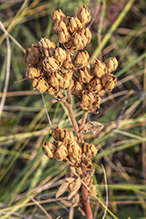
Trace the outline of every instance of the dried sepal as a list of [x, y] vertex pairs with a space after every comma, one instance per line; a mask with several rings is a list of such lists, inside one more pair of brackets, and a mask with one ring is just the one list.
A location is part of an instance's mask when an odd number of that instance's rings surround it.
[[43, 93], [47, 91], [49, 87], [49, 85], [46, 79], [46, 78], [41, 77], [39, 78], [35, 78], [33, 81], [33, 88], [39, 91], [39, 93]]
[[87, 88], [90, 92], [97, 93], [102, 89], [102, 85], [100, 79], [98, 78], [94, 78], [94, 79], [90, 81], [88, 86], [87, 87]]
[[79, 68], [83, 68], [89, 64], [90, 60], [90, 59], [89, 55], [87, 51], [82, 52], [78, 53], [78, 54], [75, 60], [74, 65], [77, 67], [75, 68], [81, 69]]
[[44, 38], [41, 39], [39, 43], [39, 46], [40, 50], [42, 53], [43, 54], [47, 57], [50, 57], [54, 55], [54, 52], [56, 47], [55, 43], [44, 37]]
[[52, 158], [54, 155], [56, 148], [56, 147], [53, 143], [49, 142], [44, 142], [44, 144], [42, 148], [44, 153], [48, 158]]
[[90, 10], [89, 11], [85, 5], [82, 5], [79, 9], [77, 15], [77, 16], [81, 22], [81, 23], [85, 24], [89, 22], [90, 22], [91, 19]]
[[106, 64], [97, 59], [94, 59], [94, 63], [92, 67], [92, 71], [94, 75], [100, 78], [101, 76], [107, 73], [107, 69]]
[[52, 17], [53, 21], [60, 20], [58, 21], [63, 20], [67, 17], [65, 15], [61, 10], [60, 8], [59, 11], [55, 10], [53, 12], [53, 19]]
[[103, 77], [102, 78], [102, 84], [105, 90], [106, 89], [107, 90], [112, 91], [116, 84], [117, 84], [117, 80], [116, 76], [115, 76], [111, 74], [108, 74]]
[[79, 73], [80, 71], [80, 78], [79, 79], [81, 83], [88, 83], [92, 80], [93, 76], [90, 70], [90, 66], [89, 65], [85, 67], [81, 69], [80, 69]]
[[41, 69], [40, 68], [36, 68], [31, 64], [30, 63], [27, 67], [26, 73], [26, 77], [31, 80], [33, 80], [35, 78], [39, 78], [41, 74]]
[[83, 171], [92, 170], [93, 168], [92, 162], [90, 158], [85, 157], [83, 158], [82, 159], [81, 166]]
[[102, 130], [104, 126], [102, 126], [104, 125], [100, 123], [95, 121], [91, 121], [87, 123], [86, 122], [85, 128], [85, 132], [89, 132], [96, 133], [101, 130]]
[[80, 189], [81, 185], [81, 178], [79, 177], [75, 179], [72, 189], [69, 193], [68, 196], [68, 200], [70, 200], [74, 195], [75, 197], [76, 192], [77, 194], [79, 189]]
[[108, 73], [109, 73], [116, 70], [118, 66], [118, 62], [116, 58], [114, 57], [108, 59], [105, 61], [106, 67], [107, 65]]
[[27, 50], [26, 49], [25, 58], [26, 63], [34, 65], [37, 65], [39, 61], [39, 59], [40, 59], [42, 55], [39, 49], [39, 46], [37, 45], [32, 44], [31, 48]]

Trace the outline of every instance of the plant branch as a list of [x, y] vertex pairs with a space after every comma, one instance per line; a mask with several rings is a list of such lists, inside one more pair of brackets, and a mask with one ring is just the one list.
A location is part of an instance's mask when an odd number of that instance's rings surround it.
[[[90, 203], [88, 192], [88, 191], [87, 187], [83, 184], [82, 185], [82, 192], [83, 196], [84, 206], [86, 213], [87, 219], [93, 219], [91, 208]], [[86, 180], [84, 178], [83, 182], [86, 184]]]

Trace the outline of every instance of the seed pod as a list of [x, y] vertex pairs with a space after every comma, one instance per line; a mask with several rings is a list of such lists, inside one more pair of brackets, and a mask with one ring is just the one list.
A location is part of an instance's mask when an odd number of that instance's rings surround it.
[[50, 86], [47, 91], [48, 94], [52, 95], [56, 94], [59, 90], [56, 90], [54, 87]]
[[33, 88], [39, 91], [39, 93], [43, 93], [47, 91], [49, 87], [49, 84], [48, 84], [46, 79], [42, 77], [38, 78], [39, 79], [35, 78], [33, 81]]
[[67, 17], [65, 15], [61, 10], [60, 8], [59, 11], [55, 10], [53, 12], [53, 19], [52, 17], [53, 21], [60, 20], [58, 21], [63, 20]]
[[97, 109], [100, 108], [100, 104], [101, 100], [100, 96], [97, 94], [95, 96], [95, 102], [93, 103], [93, 107], [91, 111], [95, 114], [99, 114], [98, 113]]
[[77, 142], [75, 141], [71, 144], [69, 144], [68, 148], [68, 152], [70, 163], [71, 161], [72, 165], [78, 165], [81, 161], [81, 152], [82, 152], [81, 148]]
[[58, 161], [62, 161], [66, 159], [68, 155], [68, 151], [66, 145], [62, 142], [58, 141], [57, 143], [56, 141], [56, 146], [57, 148], [55, 152], [54, 156]]
[[98, 151], [98, 150], [95, 146], [94, 144], [90, 143], [91, 144], [85, 143], [83, 145], [83, 152], [84, 152], [86, 156], [90, 158], [95, 157]]
[[112, 58], [110, 58], [105, 61], [106, 67], [107, 65], [108, 73], [109, 73], [116, 70], [118, 66], [118, 62], [116, 58], [114, 57]]
[[65, 23], [65, 22], [57, 20], [54, 25], [53, 27], [54, 33], [58, 34], [60, 32], [65, 31], [63, 32], [68, 32], [67, 27]]
[[83, 26], [79, 19], [76, 17], [67, 17], [67, 26], [68, 30], [72, 35], [72, 33], [81, 29], [82, 29]]
[[60, 127], [58, 126], [57, 126], [53, 129], [52, 134], [55, 140], [64, 142], [66, 144], [70, 144], [74, 142], [75, 140], [74, 136], [72, 131], [68, 132]]
[[80, 33], [75, 33], [74, 38], [74, 44], [78, 50], [80, 50], [84, 49], [84, 48], [91, 40], [91, 33], [89, 29], [87, 28], [83, 28]]
[[44, 142], [43, 149], [44, 154], [49, 158], [52, 158], [54, 155], [56, 148], [56, 147], [53, 143], [49, 142]]
[[55, 58], [51, 57], [46, 57], [43, 62], [43, 67], [45, 71], [56, 71], [58, 69], [59, 65], [59, 63]]
[[77, 99], [81, 99], [82, 96], [83, 86], [80, 82], [77, 81], [73, 87], [72, 92], [72, 93]]
[[84, 90], [82, 93], [82, 97], [81, 104], [80, 105], [83, 110], [87, 110], [88, 111], [92, 110], [93, 106], [93, 104], [95, 101], [95, 95], [87, 90]]
[[80, 78], [79, 79], [81, 83], [89, 83], [93, 77], [91, 74], [91, 72], [89, 66], [88, 66], [84, 67], [84, 68], [80, 70]]
[[41, 74], [41, 69], [39, 68], [40, 69], [35, 68], [32, 64], [29, 64], [27, 67], [26, 76], [28, 79], [33, 80], [35, 78], [39, 78]]
[[104, 63], [97, 59], [94, 59], [94, 63], [92, 69], [93, 74], [96, 76], [100, 78], [101, 76], [107, 73], [107, 68], [105, 64], [106, 63]]
[[29, 65], [29, 63], [33, 65], [38, 65], [36, 64], [40, 61], [39, 60], [41, 57], [42, 56], [40, 50], [39, 51], [39, 46], [32, 44], [31, 48], [27, 50], [26, 49], [25, 58], [26, 63], [28, 63]]
[[87, 66], [90, 61], [90, 59], [89, 55], [87, 51], [83, 52], [78, 53], [78, 54], [75, 60], [74, 65], [79, 69], [84, 67]]
[[96, 79], [91, 80], [87, 88], [90, 92], [97, 93], [102, 89], [102, 87], [101, 82], [99, 78], [94, 78]]
[[73, 68], [74, 64], [73, 66], [73, 57], [69, 51], [67, 54], [67, 55], [66, 59], [63, 64], [63, 67], [67, 68], [65, 69], [69, 69]]
[[41, 39], [39, 43], [39, 46], [40, 50], [42, 53], [43, 54], [48, 57], [49, 56], [50, 57], [54, 55], [54, 52], [56, 47], [55, 43], [44, 37], [44, 38]]
[[77, 16], [81, 22], [81, 23], [85, 24], [89, 22], [90, 22], [91, 19], [90, 10], [89, 11], [85, 5], [84, 5], [80, 7], [77, 13]]
[[102, 83], [105, 90], [107, 90], [112, 91], [116, 84], [117, 84], [117, 80], [116, 76], [115, 76], [111, 74], [108, 74], [103, 77], [102, 78]]
[[62, 64], [66, 58], [67, 56], [66, 51], [60, 47], [59, 47], [55, 49], [55, 52], [54, 57], [58, 62]]
[[90, 158], [85, 157], [83, 158], [82, 159], [81, 166], [83, 171], [92, 170], [93, 166]]

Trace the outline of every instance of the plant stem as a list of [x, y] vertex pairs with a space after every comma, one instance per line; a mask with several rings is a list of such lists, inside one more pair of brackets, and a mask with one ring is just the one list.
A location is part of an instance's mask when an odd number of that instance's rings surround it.
[[[86, 213], [87, 219], [93, 219], [91, 208], [90, 203], [88, 192], [88, 191], [85, 185], [83, 183], [82, 186], [82, 192], [83, 196], [84, 206]], [[87, 183], [85, 182], [87, 181], [83, 180], [85, 184]]]

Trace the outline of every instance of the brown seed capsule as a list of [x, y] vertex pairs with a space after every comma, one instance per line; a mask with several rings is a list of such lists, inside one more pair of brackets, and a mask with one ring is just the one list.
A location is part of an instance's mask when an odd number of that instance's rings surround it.
[[94, 144], [90, 143], [91, 144], [85, 143], [83, 145], [83, 152], [84, 152], [86, 156], [90, 158], [95, 157], [98, 151], [98, 150], [95, 146]]
[[65, 33], [68, 32], [67, 27], [65, 23], [65, 22], [57, 20], [54, 25], [53, 27], [54, 33], [58, 34], [60, 32], [64, 31]]
[[73, 32], [78, 30], [78, 28], [77, 24], [75, 20], [75, 18], [71, 17], [67, 17], [67, 27], [68, 31], [72, 34]]
[[39, 43], [39, 46], [40, 50], [42, 53], [43, 54], [48, 57], [49, 56], [50, 57], [54, 55], [54, 52], [56, 47], [55, 43], [44, 37], [44, 38], [41, 39]]
[[37, 65], [37, 63], [38, 63], [40, 58], [41, 58], [42, 55], [39, 49], [39, 46], [32, 44], [31, 48], [27, 50], [26, 49], [25, 58], [26, 63], [28, 63], [29, 65], [29, 63], [33, 65]]
[[90, 10], [89, 11], [85, 5], [84, 5], [80, 7], [78, 11], [77, 16], [81, 22], [85, 24], [89, 22], [90, 22], [91, 19]]
[[83, 52], [78, 53], [78, 54], [75, 60], [74, 65], [79, 69], [84, 67], [87, 66], [90, 61], [90, 57], [87, 51]]
[[52, 17], [53, 21], [60, 20], [58, 21], [63, 20], [67, 17], [65, 15], [61, 10], [60, 8], [59, 11], [55, 10], [53, 12], [53, 19]]
[[76, 82], [74, 86], [73, 85], [72, 94], [76, 97], [78, 98], [76, 99], [81, 99], [82, 96], [83, 86], [80, 82]]
[[35, 78], [33, 81], [33, 88], [39, 91], [39, 93], [43, 93], [47, 91], [49, 87], [49, 84], [48, 84], [46, 79], [42, 77], [38, 78], [39, 79]]
[[102, 78], [102, 82], [104, 89], [111, 91], [112, 91], [116, 84], [117, 84], [117, 80], [116, 76], [115, 76], [111, 74], [108, 74], [103, 77]]
[[56, 71], [58, 69], [59, 65], [59, 63], [55, 58], [51, 57], [46, 57], [43, 62], [43, 67], [45, 71]]
[[74, 165], [75, 164], [79, 164], [81, 161], [81, 152], [82, 152], [81, 148], [77, 142], [75, 141], [71, 144], [69, 144], [68, 149], [68, 153], [70, 162]]
[[106, 63], [104, 63], [97, 59], [95, 59], [94, 62], [92, 69], [93, 74], [98, 77], [100, 78], [101, 76], [107, 73], [107, 68], [105, 64]]
[[59, 47], [55, 49], [55, 52], [54, 57], [58, 62], [62, 64], [66, 58], [67, 56], [66, 51], [60, 47]]
[[94, 78], [96, 79], [91, 80], [87, 88], [90, 92], [96, 93], [100, 91], [102, 88], [101, 82], [99, 78]]
[[73, 57], [71, 53], [69, 52], [68, 51], [66, 59], [63, 64], [63, 67], [67, 68], [65, 69], [69, 69], [73, 68], [74, 64], [73, 66]]
[[57, 148], [55, 152], [54, 156], [58, 161], [62, 161], [67, 158], [68, 154], [68, 152], [67, 148], [63, 142], [57, 142], [56, 145]]
[[41, 69], [38, 69], [33, 66], [34, 65], [29, 64], [27, 67], [26, 76], [28, 79], [33, 80], [35, 78], [39, 78], [41, 74]]
[[52, 158], [54, 155], [56, 148], [56, 147], [53, 143], [49, 142], [44, 142], [43, 149], [44, 153], [48, 158]]
[[79, 79], [81, 83], [89, 83], [93, 77], [91, 74], [90, 67], [91, 66], [88, 66], [84, 67], [84, 68], [80, 70], [80, 78]]
[[83, 110], [87, 110], [88, 111], [92, 110], [93, 106], [93, 104], [95, 101], [95, 95], [87, 90], [84, 90], [82, 93], [82, 97], [81, 104], [80, 105]]
[[95, 96], [95, 102], [93, 103], [93, 107], [91, 111], [96, 114], [98, 114], [98, 113], [97, 109], [101, 107], [100, 106], [101, 99], [97, 93]]
[[52, 134], [55, 140], [64, 142], [64, 144], [70, 144], [74, 142], [75, 140], [74, 136], [72, 131], [68, 132], [60, 127], [58, 126], [57, 126], [53, 129]]
[[90, 158], [85, 157], [83, 158], [82, 159], [81, 166], [83, 171], [92, 170], [93, 168], [93, 166]]
[[118, 62], [116, 58], [114, 57], [112, 58], [110, 58], [105, 61], [106, 67], [107, 65], [108, 73], [109, 73], [116, 70], [118, 66]]

